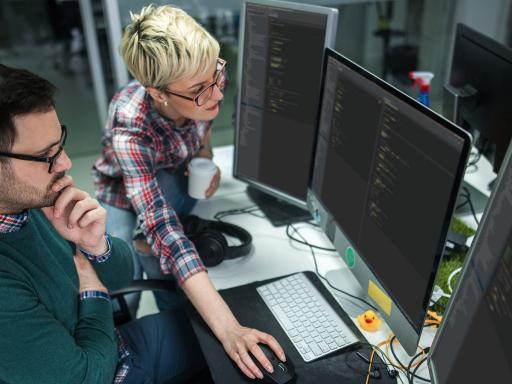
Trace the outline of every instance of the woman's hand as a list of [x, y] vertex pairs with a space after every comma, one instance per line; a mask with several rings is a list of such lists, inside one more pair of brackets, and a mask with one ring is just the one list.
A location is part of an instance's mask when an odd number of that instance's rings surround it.
[[221, 172], [219, 167], [217, 167], [217, 172], [213, 177], [208, 188], [205, 192], [205, 196], [206, 198], [210, 198], [217, 190], [220, 184]]
[[250, 378], [263, 378], [262, 373], [255, 364], [249, 352], [269, 371], [273, 368], [258, 344], [267, 344], [280, 360], [285, 361], [284, 351], [273, 336], [257, 330], [241, 326], [223, 299], [215, 289], [206, 272], [202, 271], [191, 276], [183, 283], [182, 287], [187, 296], [224, 347], [226, 352], [244, 374]]
[[282, 348], [273, 336], [257, 330], [237, 325], [227, 331], [221, 341], [226, 352], [244, 374], [252, 379], [258, 378], [262, 379], [263, 375], [254, 362], [252, 357], [249, 352], [256, 358], [267, 371], [272, 372], [273, 370], [272, 365], [261, 349], [258, 345], [260, 343], [267, 344], [281, 361], [285, 362], [285, 355]]

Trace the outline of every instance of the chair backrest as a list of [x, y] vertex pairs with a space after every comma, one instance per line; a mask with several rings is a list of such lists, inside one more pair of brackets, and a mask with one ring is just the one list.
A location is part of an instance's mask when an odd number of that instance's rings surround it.
[[110, 295], [112, 299], [114, 323], [117, 326], [130, 322], [134, 319], [130, 311], [124, 296], [131, 293], [135, 293], [147, 290], [154, 291], [160, 290], [161, 291], [176, 292], [176, 287], [170, 280], [147, 279], [145, 280], [133, 280], [131, 284], [121, 289], [111, 292]]

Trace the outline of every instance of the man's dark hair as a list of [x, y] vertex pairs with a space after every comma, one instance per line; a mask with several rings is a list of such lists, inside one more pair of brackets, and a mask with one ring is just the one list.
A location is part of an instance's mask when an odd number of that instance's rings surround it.
[[[13, 120], [14, 117], [33, 113], [49, 112], [54, 107], [55, 103], [53, 97], [57, 88], [52, 83], [26, 70], [8, 67], [0, 63], [0, 152], [9, 152], [14, 144], [16, 137], [16, 131]], [[4, 162], [8, 159], [0, 157], [0, 162]]]

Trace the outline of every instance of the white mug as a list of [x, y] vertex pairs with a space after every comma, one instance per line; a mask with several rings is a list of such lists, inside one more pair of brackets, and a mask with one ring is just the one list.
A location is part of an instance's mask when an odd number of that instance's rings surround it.
[[217, 167], [211, 159], [197, 157], [191, 160], [188, 165], [188, 194], [192, 197], [198, 199], [206, 199], [205, 193], [210, 185], [212, 179], [217, 172]]

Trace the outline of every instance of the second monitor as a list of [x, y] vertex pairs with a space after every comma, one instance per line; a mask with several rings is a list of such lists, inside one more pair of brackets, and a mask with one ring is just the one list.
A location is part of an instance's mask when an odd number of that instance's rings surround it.
[[[237, 113], [235, 148], [234, 176], [247, 182], [257, 190], [251, 189], [250, 197], [257, 200], [258, 190], [306, 209], [306, 197], [316, 133], [316, 121], [320, 91], [321, 72], [324, 48], [334, 43], [337, 21], [337, 10], [313, 5], [263, 0], [252, 0], [244, 3], [241, 25], [238, 84], [239, 90]], [[268, 198], [260, 203], [263, 212], [273, 204]], [[285, 211], [281, 207], [273, 211], [278, 213]], [[273, 213], [266, 211], [267, 216]]]

